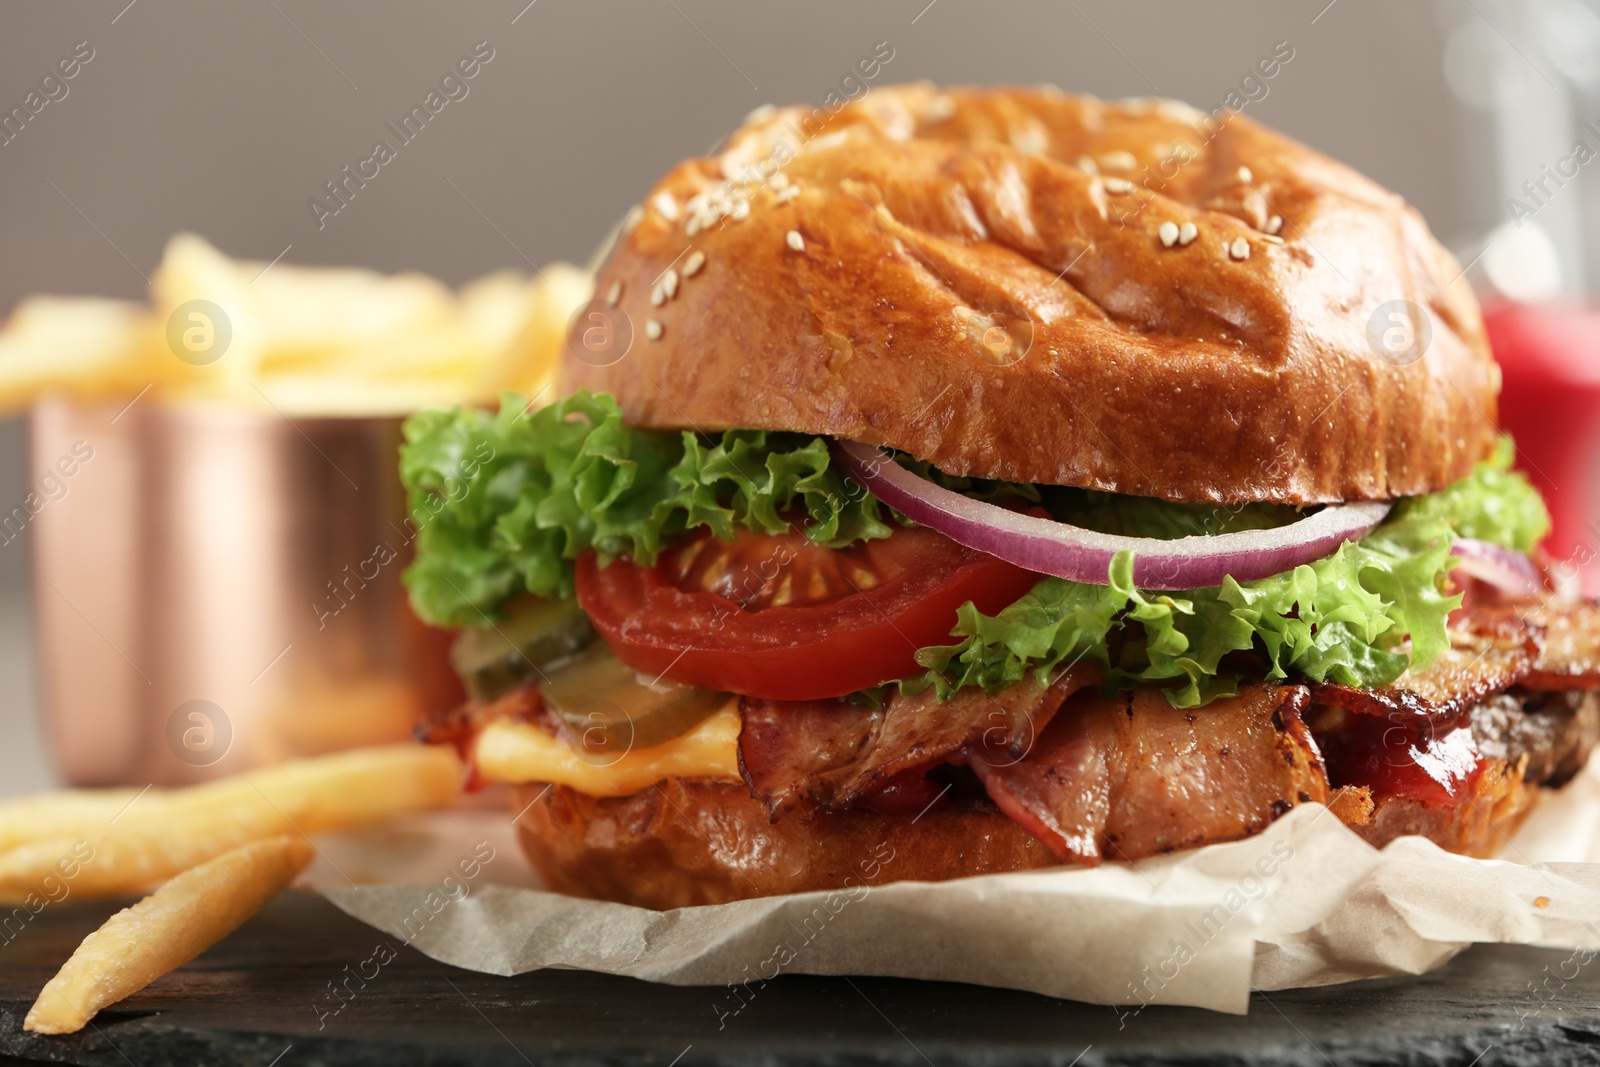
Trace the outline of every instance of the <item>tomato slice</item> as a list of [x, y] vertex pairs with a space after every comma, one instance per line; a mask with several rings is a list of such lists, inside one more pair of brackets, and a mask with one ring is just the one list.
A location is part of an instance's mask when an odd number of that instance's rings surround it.
[[617, 657], [637, 671], [690, 685], [776, 700], [807, 700], [841, 696], [918, 672], [914, 654], [922, 646], [950, 643], [959, 606], [968, 601], [990, 615], [1018, 599], [1040, 579], [1038, 575], [953, 542], [936, 531], [915, 527], [842, 549], [819, 548], [797, 530], [775, 535], [744, 534], [727, 544], [704, 532], [664, 553], [653, 568], [621, 558], [602, 568], [591, 551], [577, 560], [576, 581], [580, 603]]

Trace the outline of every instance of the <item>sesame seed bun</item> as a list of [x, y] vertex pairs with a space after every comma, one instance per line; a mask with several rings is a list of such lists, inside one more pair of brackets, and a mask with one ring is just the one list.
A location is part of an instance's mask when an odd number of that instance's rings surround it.
[[1106, 102], [1045, 89], [941, 90], [923, 85], [878, 88], [840, 109], [762, 109], [714, 156], [680, 163], [634, 208], [596, 282], [632, 338], [626, 353], [585, 349], [585, 322], [573, 331], [562, 366], [563, 385], [613, 393], [635, 426], [711, 430], [740, 427], [798, 431], [889, 445], [956, 474], [1084, 487], [1185, 501], [1314, 503], [1427, 494], [1465, 476], [1493, 447], [1499, 376], [1461, 269], [1400, 196], [1241, 115], [1204, 113], [1169, 101]]

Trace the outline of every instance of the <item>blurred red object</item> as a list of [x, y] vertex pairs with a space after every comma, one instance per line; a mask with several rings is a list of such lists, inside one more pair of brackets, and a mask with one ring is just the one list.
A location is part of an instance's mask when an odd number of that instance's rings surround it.
[[1565, 302], [1537, 305], [1506, 303], [1486, 309], [1485, 320], [1491, 347], [1504, 372], [1504, 388], [1500, 403], [1500, 423], [1516, 438], [1519, 465], [1546, 496], [1554, 519], [1554, 529], [1547, 545], [1552, 555], [1578, 566], [1588, 595], [1600, 595], [1600, 307]]

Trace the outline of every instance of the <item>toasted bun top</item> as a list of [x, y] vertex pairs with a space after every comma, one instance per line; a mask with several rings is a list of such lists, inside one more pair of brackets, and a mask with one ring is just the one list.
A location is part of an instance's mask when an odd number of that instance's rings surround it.
[[1499, 375], [1461, 269], [1406, 202], [1356, 173], [1236, 113], [1209, 114], [1168, 101], [1105, 102], [1048, 89], [942, 90], [922, 84], [877, 89], [838, 110], [793, 108], [755, 112], [718, 155], [682, 162], [634, 209], [597, 279], [598, 312], [613, 316], [614, 335], [592, 333], [593, 317], [577, 322], [564, 355], [563, 384], [613, 393], [634, 425], [663, 428], [791, 430], [885, 444], [956, 474], [1079, 486], [1187, 501], [1306, 503], [1389, 498], [1435, 491], [1464, 476], [1493, 449]]

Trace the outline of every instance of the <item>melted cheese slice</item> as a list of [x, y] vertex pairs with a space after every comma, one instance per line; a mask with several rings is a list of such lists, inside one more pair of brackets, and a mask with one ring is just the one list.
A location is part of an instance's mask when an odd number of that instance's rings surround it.
[[565, 785], [591, 796], [607, 797], [635, 794], [668, 777], [695, 777], [739, 780], [738, 739], [741, 723], [735, 699], [682, 736], [649, 748], [630, 751], [619, 758], [580, 755], [569, 743], [529, 723], [496, 719], [480, 733], [475, 750], [478, 770], [487, 780], [512, 783], [545, 782]]

